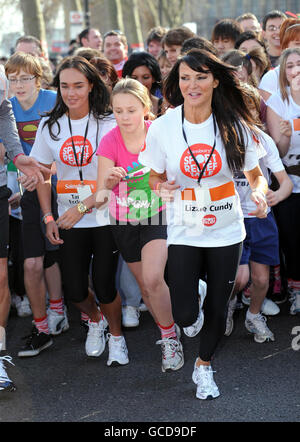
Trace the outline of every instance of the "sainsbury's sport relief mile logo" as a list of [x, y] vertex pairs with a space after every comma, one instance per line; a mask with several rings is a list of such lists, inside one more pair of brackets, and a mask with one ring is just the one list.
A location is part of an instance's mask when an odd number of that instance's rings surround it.
[[[180, 162], [180, 168], [183, 174], [189, 178], [198, 179], [200, 174], [199, 169], [190, 152], [189, 148], [187, 148], [182, 155]], [[205, 165], [211, 153], [212, 147], [206, 144], [195, 144], [190, 147], [202, 170]], [[215, 175], [221, 170], [222, 164], [222, 160], [216, 149], [211, 157], [209, 162], [206, 167], [205, 171], [202, 177], [203, 178], [211, 177]]]
[[[69, 166], [76, 167], [77, 163], [81, 165], [81, 158], [84, 145], [84, 137], [77, 135], [73, 137], [73, 141], [76, 153], [77, 161], [76, 161], [73, 149], [72, 141], [71, 137], [66, 140], [63, 144], [60, 151], [60, 158], [63, 163]], [[93, 149], [90, 141], [86, 139], [85, 143], [84, 154], [82, 162], [82, 166], [86, 166], [90, 161], [92, 157], [93, 153]]]

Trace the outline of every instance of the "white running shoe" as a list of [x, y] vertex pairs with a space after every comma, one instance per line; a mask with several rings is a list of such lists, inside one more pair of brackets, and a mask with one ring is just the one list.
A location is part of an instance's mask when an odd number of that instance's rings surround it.
[[272, 316], [277, 315], [280, 311], [280, 309], [277, 304], [270, 299], [266, 298], [265, 298], [262, 305], [261, 310], [261, 312], [265, 315]]
[[97, 323], [98, 322], [93, 322], [89, 320], [88, 323], [89, 328], [86, 340], [85, 347], [86, 353], [88, 356], [97, 357], [101, 355], [105, 349], [106, 341], [104, 333], [105, 329], [105, 325], [103, 320], [101, 320]]
[[8, 376], [5, 367], [4, 362], [7, 362], [13, 365], [12, 359], [10, 355], [6, 355], [4, 356], [0, 356], [0, 392], [3, 391], [7, 391], [12, 392], [16, 390], [16, 388], [14, 384]]
[[138, 308], [131, 306], [123, 306], [122, 309], [122, 325], [129, 328], [133, 327], [137, 327], [139, 324], [139, 319], [140, 313]]
[[148, 309], [145, 303], [143, 302], [141, 302], [141, 303], [138, 309], [139, 309], [140, 312], [144, 312], [148, 311]]
[[156, 344], [161, 344], [162, 354], [162, 372], [166, 372], [168, 370], [179, 370], [184, 364], [183, 348], [177, 333], [177, 339], [169, 338], [165, 338], [157, 341]]
[[242, 303], [247, 306], [251, 305], [250, 304], [251, 299], [250, 296], [246, 296], [243, 291], [242, 293]]
[[115, 365], [125, 365], [129, 363], [128, 352], [128, 351], [126, 343], [124, 336], [120, 336], [116, 337], [108, 333], [107, 335], [108, 341], [109, 355], [107, 363], [108, 366]]
[[67, 318], [66, 306], [64, 309], [64, 314], [62, 315], [53, 310], [49, 308], [47, 312], [48, 318], [48, 325], [50, 334], [54, 335], [58, 335], [65, 331], [69, 330], [68, 316]]
[[214, 371], [212, 370], [211, 366], [207, 366], [203, 365], [197, 366], [195, 360], [193, 375], [192, 373], [192, 378], [193, 382], [197, 385], [196, 398], [204, 400], [217, 398], [220, 394], [217, 386], [213, 378]]
[[192, 325], [188, 327], [184, 327], [183, 330], [186, 336], [190, 337], [194, 337], [199, 333], [202, 328], [204, 321], [204, 314], [202, 309], [200, 307], [198, 316], [196, 320]]
[[291, 315], [295, 315], [299, 313], [300, 313], [300, 291], [294, 291], [294, 298], [291, 305], [290, 309], [290, 313]]
[[32, 315], [32, 313], [29, 300], [27, 296], [25, 295], [21, 297], [15, 294], [11, 294], [11, 305], [16, 308], [18, 317], [27, 317]]
[[266, 319], [263, 315], [259, 314], [253, 319], [249, 319], [246, 314], [245, 326], [248, 331], [254, 334], [254, 338], [255, 342], [260, 343], [262, 343], [266, 341], [273, 341], [275, 340], [274, 335], [267, 326], [266, 323]]
[[229, 301], [228, 305], [228, 309], [226, 323], [226, 329], [224, 335], [226, 336], [230, 336], [233, 330], [234, 324], [233, 316], [236, 306], [237, 302], [237, 298], [235, 295], [235, 298]]

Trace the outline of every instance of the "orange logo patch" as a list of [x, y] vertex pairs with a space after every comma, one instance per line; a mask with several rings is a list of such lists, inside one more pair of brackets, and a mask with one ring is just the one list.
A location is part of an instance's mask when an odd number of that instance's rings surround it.
[[[194, 160], [188, 148], [184, 152], [181, 158], [180, 163], [180, 168], [183, 174], [190, 178], [198, 179], [200, 172], [197, 165]], [[194, 144], [190, 148], [202, 169], [208, 159], [212, 149], [212, 147], [208, 145], [204, 144]], [[205, 170], [203, 177], [204, 178], [210, 177], [216, 175], [221, 169], [222, 165], [222, 161], [219, 153], [215, 150]]]
[[[63, 144], [60, 151], [60, 158], [63, 163], [70, 166], [75, 167], [77, 166], [73, 150], [72, 139], [68, 138]], [[76, 152], [77, 160], [78, 164], [81, 165], [81, 157], [83, 148], [84, 140], [84, 136], [73, 136], [73, 140]], [[86, 141], [82, 165], [85, 166], [91, 161], [89, 160], [92, 156], [93, 150], [91, 143], [87, 139]]]

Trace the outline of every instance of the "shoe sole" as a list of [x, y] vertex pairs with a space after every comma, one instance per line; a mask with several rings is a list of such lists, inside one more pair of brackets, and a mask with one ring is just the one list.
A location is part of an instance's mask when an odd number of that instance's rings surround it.
[[122, 322], [122, 326], [125, 328], [134, 328], [139, 326], [139, 322], [135, 324], [127, 324]]
[[197, 395], [197, 392], [196, 394], [196, 398], [202, 400], [211, 400], [215, 399], [220, 396], [220, 395], [219, 391], [218, 393], [215, 393], [211, 395], [205, 396], [203, 396]]
[[23, 351], [18, 352], [18, 357], [30, 357], [38, 355], [41, 352], [49, 347], [53, 344], [53, 341], [51, 340], [38, 349], [37, 350]]
[[55, 336], [56, 336], [62, 333], [63, 332], [67, 331], [69, 329], [69, 325], [68, 323], [64, 325], [63, 328], [57, 331], [58, 330], [52, 331], [50, 329], [50, 333]]
[[164, 373], [172, 371], [176, 371], [180, 369], [184, 364], [184, 360], [181, 360], [183, 361], [174, 368], [169, 367], [167, 368], [166, 368], [162, 366], [162, 372]]
[[107, 361], [107, 366], [112, 367], [123, 366], [128, 364], [129, 363], [129, 359], [127, 362], [122, 363], [118, 361], [114, 360], [112, 361]]

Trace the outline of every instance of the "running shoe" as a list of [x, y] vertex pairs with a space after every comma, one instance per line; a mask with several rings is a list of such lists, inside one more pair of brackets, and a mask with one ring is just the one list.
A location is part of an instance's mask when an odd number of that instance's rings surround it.
[[32, 313], [28, 297], [25, 295], [22, 297], [15, 294], [12, 294], [11, 299], [11, 305], [16, 309], [18, 317], [27, 317], [32, 315]]
[[262, 343], [266, 341], [273, 341], [275, 340], [274, 335], [267, 326], [266, 322], [266, 318], [261, 314], [259, 314], [253, 319], [249, 319], [246, 314], [245, 326], [248, 331], [254, 334], [254, 341], [258, 343]]
[[97, 357], [101, 355], [105, 349], [106, 341], [104, 333], [105, 331], [105, 325], [102, 319], [98, 322], [93, 322], [89, 319], [88, 324], [89, 328], [86, 340], [85, 347], [86, 353], [88, 356]]
[[141, 302], [139, 307], [139, 311], [141, 312], [145, 312], [149, 310], [148, 309], [144, 302]]
[[123, 306], [122, 309], [122, 325], [127, 328], [131, 328], [136, 327], [139, 325], [139, 318], [140, 314], [139, 309], [133, 306]]
[[207, 290], [207, 286], [206, 282], [200, 279], [199, 282], [198, 290], [199, 296], [199, 312], [196, 321], [190, 326], [182, 328], [186, 336], [190, 337], [194, 337], [201, 331], [204, 321], [204, 314], [202, 309], [205, 297], [206, 297]]
[[251, 305], [250, 304], [250, 302], [251, 300], [249, 295], [245, 295], [244, 291], [243, 293], [242, 291], [242, 303], [247, 306]]
[[291, 315], [295, 315], [299, 313], [300, 313], [300, 291], [294, 291], [294, 299], [291, 305], [290, 309], [290, 313]]
[[196, 320], [192, 325], [188, 327], [184, 327], [183, 330], [186, 336], [190, 337], [194, 337], [199, 333], [202, 328], [204, 321], [204, 314], [202, 309], [200, 307], [199, 310], [198, 316]]
[[115, 365], [125, 365], [129, 363], [128, 352], [127, 346], [126, 343], [124, 336], [121, 336], [115, 337], [109, 333], [107, 334], [108, 342], [109, 355], [107, 363], [108, 366]]
[[1, 396], [1, 392], [12, 392], [16, 390], [16, 388], [14, 384], [8, 376], [6, 370], [5, 366], [5, 362], [7, 362], [13, 365], [12, 359], [10, 355], [6, 355], [4, 356], [0, 356], [0, 398]]
[[226, 323], [226, 327], [224, 335], [226, 336], [230, 336], [233, 330], [234, 324], [234, 322], [233, 317], [237, 302], [237, 297], [236, 297], [228, 302], [228, 309]]
[[182, 345], [178, 337], [176, 338], [165, 338], [157, 341], [156, 344], [161, 344], [162, 354], [162, 372], [166, 372], [168, 370], [178, 370], [184, 365], [184, 361], [183, 350]]
[[219, 390], [214, 380], [213, 375], [214, 371], [212, 370], [211, 366], [207, 366], [203, 365], [197, 366], [196, 362], [195, 360], [193, 375], [192, 373], [192, 378], [193, 382], [197, 385], [196, 396], [199, 399], [203, 400], [216, 398], [220, 395]]
[[39, 333], [37, 328], [34, 325], [31, 334], [25, 337], [24, 339], [27, 339], [25, 346], [18, 352], [18, 357], [29, 357], [38, 355], [42, 351], [49, 347], [53, 344], [52, 335], [41, 332]]
[[271, 316], [277, 315], [280, 311], [280, 309], [277, 304], [270, 299], [269, 298], [265, 298], [262, 305], [261, 310], [262, 314], [266, 315]]
[[47, 313], [48, 317], [48, 324], [49, 330], [52, 335], [58, 335], [65, 331], [69, 330], [68, 316], [67, 318], [66, 306], [64, 309], [64, 314], [62, 315], [53, 310], [49, 309], [48, 309]]

